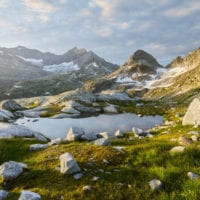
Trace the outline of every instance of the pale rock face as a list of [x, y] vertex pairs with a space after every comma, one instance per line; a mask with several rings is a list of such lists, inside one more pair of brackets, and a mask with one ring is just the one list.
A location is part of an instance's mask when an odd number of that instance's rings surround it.
[[183, 137], [179, 137], [178, 141], [180, 145], [187, 146], [193, 143], [193, 141], [187, 138], [182, 136]]
[[184, 125], [200, 125], [200, 98], [195, 98], [190, 105], [183, 119], [182, 125], [183, 124]]
[[144, 131], [145, 130], [143, 130], [139, 128], [133, 127], [132, 130], [133, 134], [134, 132], [135, 137], [144, 137], [148, 136], [149, 133]]
[[8, 120], [14, 118], [14, 116], [10, 111], [2, 109], [0, 109], [0, 121], [3, 121]]
[[69, 141], [76, 141], [80, 139], [82, 135], [86, 134], [85, 133], [83, 129], [78, 127], [72, 127], [68, 132], [66, 139]]
[[34, 145], [30, 145], [30, 151], [33, 151], [45, 149], [49, 147], [49, 145], [47, 144], [32, 144]]
[[32, 192], [27, 190], [23, 190], [21, 193], [21, 194], [18, 200], [41, 200], [42, 199], [40, 195], [37, 193]]
[[7, 198], [8, 196], [8, 192], [4, 190], [0, 190], [0, 200], [3, 200]]
[[162, 186], [162, 182], [161, 181], [157, 179], [152, 179], [154, 180], [149, 181], [149, 185], [152, 190], [157, 190], [161, 188]]
[[98, 137], [106, 138], [110, 138], [109, 134], [107, 133], [109, 132], [102, 132], [98, 134]]
[[124, 134], [120, 132], [122, 131], [118, 130], [115, 132], [115, 137], [119, 138], [124, 137]]
[[26, 164], [13, 161], [11, 161], [3, 163], [0, 167], [0, 175], [3, 179], [3, 180], [7, 181], [12, 180], [16, 178], [22, 173], [24, 168], [27, 168], [27, 165]]
[[64, 153], [66, 154], [62, 154], [60, 157], [60, 172], [63, 174], [69, 174], [67, 175], [73, 174], [77, 172], [80, 172], [81, 170], [79, 166], [73, 156], [69, 153]]

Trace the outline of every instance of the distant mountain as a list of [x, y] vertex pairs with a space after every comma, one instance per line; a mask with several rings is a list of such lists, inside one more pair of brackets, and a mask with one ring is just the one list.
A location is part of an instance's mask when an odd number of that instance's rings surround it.
[[169, 98], [173, 97], [182, 96], [186, 94], [186, 93], [190, 93], [190, 97], [191, 96], [196, 93], [197, 89], [199, 92], [200, 88], [200, 48], [190, 52], [184, 57], [183, 58], [179, 57], [175, 58], [167, 67], [169, 70], [164, 74], [163, 75], [160, 80], [156, 81], [153, 86], [155, 86], [144, 96], [147, 98], [153, 98], [151, 99], [158, 98]]
[[0, 92], [2, 93], [1, 98], [18, 97], [23, 96], [31, 96], [49, 94], [56, 94], [68, 90], [75, 89], [83, 84], [87, 80], [91, 79], [95, 79], [110, 73], [114, 71], [118, 66], [108, 62], [91, 51], [87, 51], [86, 49], [79, 49], [76, 47], [61, 55], [56, 55], [52, 53], [48, 52], [45, 53], [35, 49], [31, 49], [21, 46], [13, 48], [0, 48], [0, 83], [2, 83], [0, 87]]
[[112, 73], [104, 77], [97, 80], [88, 82], [88, 83], [83, 87], [89, 90], [99, 91], [107, 89], [115, 89], [122, 88], [129, 89], [127, 88], [141, 89], [148, 88], [152, 81], [154, 81], [160, 77], [160, 76], [165, 70], [162, 65], [158, 63], [158, 62], [153, 56], [146, 52], [142, 50], [138, 50], [129, 58], [127, 62], [124, 63], [121, 67], [117, 69]]

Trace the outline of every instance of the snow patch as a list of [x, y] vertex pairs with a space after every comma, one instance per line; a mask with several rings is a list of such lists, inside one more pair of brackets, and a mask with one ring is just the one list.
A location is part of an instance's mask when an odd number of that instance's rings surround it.
[[25, 61], [37, 66], [42, 66], [43, 62], [43, 60], [41, 59], [27, 58], [21, 57], [23, 56], [17, 56], [20, 58], [24, 60]]
[[60, 64], [49, 65], [43, 66], [43, 70], [46, 71], [56, 73], [56, 72], [59, 73], [57, 72], [61, 73], [65, 73], [79, 70], [80, 69], [78, 65], [73, 63], [73, 62], [64, 62]]

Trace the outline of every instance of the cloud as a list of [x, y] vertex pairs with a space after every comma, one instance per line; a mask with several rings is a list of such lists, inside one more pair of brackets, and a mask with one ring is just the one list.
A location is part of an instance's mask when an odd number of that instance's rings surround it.
[[169, 17], [183, 17], [193, 14], [193, 13], [199, 11], [200, 13], [200, 2], [194, 2], [190, 1], [192, 2], [187, 2], [183, 4], [180, 5], [182, 6], [178, 6], [174, 8], [168, 9], [166, 12], [165, 10], [165, 15]]
[[101, 27], [103, 28], [99, 28], [99, 29], [95, 31], [99, 36], [103, 37], [107, 37], [111, 36], [113, 32], [110, 28], [106, 27]]
[[114, 12], [113, 5], [112, 1], [104, 0], [93, 0], [89, 2], [89, 7], [94, 8], [96, 7], [101, 9], [101, 13], [102, 17], [108, 18], [112, 16], [113, 12]]
[[51, 13], [56, 11], [57, 9], [57, 7], [56, 7], [52, 4], [44, 0], [24, 0], [24, 3], [26, 7], [33, 11], [43, 13]]

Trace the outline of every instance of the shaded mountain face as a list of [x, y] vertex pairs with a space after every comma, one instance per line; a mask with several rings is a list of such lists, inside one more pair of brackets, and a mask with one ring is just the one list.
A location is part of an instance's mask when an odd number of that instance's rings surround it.
[[138, 50], [129, 58], [127, 62], [126, 62], [119, 68], [109, 75], [106, 76], [98, 80], [87, 83], [84, 87], [85, 88], [90, 90], [91, 87], [94, 91], [98, 91], [109, 89], [110, 86], [111, 88], [112, 89], [116, 89], [121, 88], [123, 87], [127, 89], [129, 88], [140, 89], [149, 88], [150, 83], [156, 79], [160, 77], [160, 76], [165, 70], [162, 65], [160, 65], [156, 59], [153, 56], [142, 50]]
[[57, 55], [48, 52], [44, 53], [40, 51], [33, 49], [29, 49], [23, 46], [19, 46], [14, 48], [0, 48], [0, 84], [1, 82], [0, 90], [2, 94], [0, 98], [21, 97], [26, 96], [28, 97], [37, 95], [52, 94], [56, 94], [68, 90], [75, 89], [83, 84], [86, 80], [98, 78], [114, 71], [118, 66], [108, 62], [91, 51], [87, 51], [86, 49], [82, 49], [74, 48], [62, 55]]
[[182, 58], [178, 57], [175, 59], [167, 66], [169, 70], [164, 74], [163, 75], [160, 80], [156, 81], [154, 84], [154, 88], [153, 88], [144, 96], [147, 98], [155, 99], [156, 98], [168, 98], [185, 95], [186, 93], [190, 93], [190, 96], [193, 96], [193, 93], [196, 94], [196, 91], [200, 89], [200, 48], [196, 49], [196, 50], [189, 52], [189, 54]]

